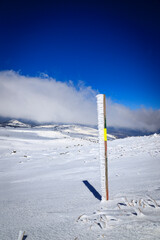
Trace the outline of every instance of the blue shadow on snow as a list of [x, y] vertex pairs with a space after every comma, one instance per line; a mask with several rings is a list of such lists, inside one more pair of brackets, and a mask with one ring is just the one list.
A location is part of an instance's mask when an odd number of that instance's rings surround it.
[[94, 196], [96, 198], [101, 201], [102, 199], [101, 195], [97, 192], [97, 191], [87, 180], [83, 180], [83, 182], [85, 185], [90, 191]]

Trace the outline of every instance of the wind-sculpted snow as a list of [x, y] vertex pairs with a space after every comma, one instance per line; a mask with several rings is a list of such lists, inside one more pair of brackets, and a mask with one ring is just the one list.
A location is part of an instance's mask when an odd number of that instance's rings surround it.
[[121, 239], [132, 240], [143, 239], [158, 240], [160, 235], [160, 180], [159, 176], [160, 170], [160, 135], [155, 134], [151, 136], [137, 137], [133, 137], [122, 139], [116, 139], [112, 136], [112, 141], [108, 141], [109, 179], [109, 202], [101, 202], [100, 171], [97, 133], [96, 129], [81, 126], [61, 125], [47, 126], [32, 128], [0, 128], [0, 212], [1, 216], [0, 221], [0, 239], [5, 240], [18, 239], [19, 230], [25, 231], [25, 240], [59, 240], [63, 239], [68, 240], [85, 240], [110, 239], [114, 240]]

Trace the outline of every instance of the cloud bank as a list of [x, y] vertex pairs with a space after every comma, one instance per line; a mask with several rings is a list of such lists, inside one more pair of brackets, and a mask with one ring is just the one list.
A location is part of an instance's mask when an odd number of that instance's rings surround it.
[[151, 132], [155, 132], [159, 130], [160, 130], [160, 109], [158, 110], [149, 109], [143, 108], [132, 110], [125, 106], [121, 104], [114, 103], [111, 99], [107, 99], [107, 103], [108, 125], [109, 126], [124, 128], [129, 128], [134, 130], [138, 130]]
[[[0, 116], [5, 117], [30, 120], [42, 123], [52, 122], [59, 123], [73, 123], [91, 125], [97, 125], [96, 95], [98, 93], [90, 87], [85, 87], [82, 83], [76, 88], [71, 82], [67, 83], [57, 81], [53, 78], [35, 77], [24, 76], [11, 70], [12, 71], [0, 71]], [[132, 110], [120, 104], [114, 103], [111, 99], [107, 99], [107, 122], [108, 126], [129, 128], [138, 130], [157, 131], [160, 127], [160, 110], [144, 109]]]
[[43, 78], [31, 77], [23, 76], [13, 71], [2, 71], [0, 74], [0, 115], [4, 117], [19, 118], [41, 122], [52, 122], [90, 124], [96, 124], [96, 111], [95, 107], [96, 101], [95, 97], [96, 93], [89, 87], [83, 87], [82, 84], [79, 86], [78, 90], [74, 87], [72, 83], [66, 83], [57, 81], [51, 78]]

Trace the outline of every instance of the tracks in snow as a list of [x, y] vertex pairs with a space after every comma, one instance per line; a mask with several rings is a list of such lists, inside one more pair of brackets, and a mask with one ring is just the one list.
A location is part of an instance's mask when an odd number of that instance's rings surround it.
[[94, 212], [90, 215], [82, 214], [77, 220], [77, 222], [81, 222], [89, 225], [90, 229], [99, 228], [103, 229], [107, 229], [111, 227], [115, 227], [119, 224], [124, 224], [129, 221], [143, 221], [145, 217], [146, 218], [154, 220], [158, 220], [160, 213], [160, 201], [156, 200], [149, 196], [145, 198], [130, 199], [126, 197], [120, 199], [112, 200], [108, 202], [105, 202], [101, 204], [101, 209]]

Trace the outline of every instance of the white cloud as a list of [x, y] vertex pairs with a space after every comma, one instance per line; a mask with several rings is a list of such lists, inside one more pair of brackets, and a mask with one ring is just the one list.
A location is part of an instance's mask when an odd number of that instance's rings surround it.
[[18, 118], [22, 118], [35, 121], [42, 122], [57, 122], [89, 124], [96, 124], [96, 106], [95, 108], [96, 100], [95, 98], [96, 92], [89, 87], [84, 87], [81, 85], [78, 90], [70, 83], [59, 82], [51, 78], [45, 78], [31, 77], [23, 76], [13, 71], [2, 71], [0, 74], [0, 115], [4, 117]]
[[[94, 125], [97, 124], [96, 97], [97, 92], [90, 87], [86, 87], [81, 82], [77, 88], [75, 88], [72, 82], [66, 83], [57, 81], [52, 78], [48, 78], [46, 75], [42, 77], [33, 77], [23, 76], [13, 71], [0, 71], [0, 117], [21, 118], [41, 122], [71, 123], [88, 124]], [[160, 129], [160, 110], [144, 109], [132, 110], [120, 104], [114, 103], [111, 99], [107, 99], [107, 122], [108, 126], [130, 128], [151, 131], [155, 131]]]
[[137, 130], [152, 131], [156, 131], [160, 129], [160, 108], [159, 110], [155, 110], [151, 109], [141, 108], [134, 110], [132, 110], [125, 106], [121, 104], [114, 103], [111, 99], [107, 99], [107, 106], [108, 122], [108, 126], [120, 127], [125, 128], [129, 128]]

